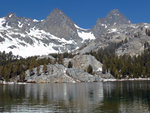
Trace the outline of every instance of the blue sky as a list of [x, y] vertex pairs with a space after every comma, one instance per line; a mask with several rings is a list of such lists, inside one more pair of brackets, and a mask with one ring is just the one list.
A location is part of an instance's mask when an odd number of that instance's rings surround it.
[[58, 8], [60, 9], [68, 16], [78, 25], [83, 28], [91, 28], [95, 25], [98, 18], [100, 18], [105, 17], [110, 10], [115, 9], [119, 9], [122, 14], [123, 14], [130, 20], [134, 23], [138, 23], [145, 22], [150, 23], [150, 0], [1, 0], [0, 3], [0, 17], [7, 15], [10, 12], [16, 13], [19, 16], [31, 18], [40, 20], [46, 18], [46, 17], [54, 8]]

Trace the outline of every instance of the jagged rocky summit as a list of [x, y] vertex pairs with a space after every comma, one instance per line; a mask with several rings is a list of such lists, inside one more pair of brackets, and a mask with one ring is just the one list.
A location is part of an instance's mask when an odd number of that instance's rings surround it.
[[150, 43], [150, 24], [146, 23], [132, 24], [130, 20], [129, 20], [118, 11], [120, 10], [115, 9], [111, 11], [110, 11], [106, 17], [101, 19], [98, 19], [96, 25], [91, 29], [96, 39], [91, 41], [85, 46], [79, 50], [77, 50], [77, 53], [84, 54], [91, 51], [97, 51], [101, 48], [104, 48], [109, 46], [113, 43], [117, 44], [120, 43], [120, 45], [116, 48], [114, 48], [116, 52], [119, 56], [125, 54], [133, 56], [133, 55], [137, 55], [141, 54], [144, 50], [144, 43], [146, 42]]

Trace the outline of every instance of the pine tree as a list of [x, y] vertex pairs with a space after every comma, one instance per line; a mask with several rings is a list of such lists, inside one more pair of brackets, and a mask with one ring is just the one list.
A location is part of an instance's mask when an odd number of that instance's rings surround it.
[[19, 77], [20, 77], [20, 82], [24, 82], [25, 78], [25, 72], [22, 72]]
[[146, 35], [150, 36], [150, 30], [148, 29], [147, 28], [145, 32], [146, 34]]
[[73, 62], [69, 61], [68, 66], [68, 68], [72, 68], [72, 63]]
[[3, 67], [1, 65], [0, 67], [0, 79], [2, 76], [2, 71]]
[[46, 73], [47, 73], [47, 65], [45, 63], [43, 67], [43, 72]]
[[91, 65], [89, 65], [87, 69], [87, 71], [90, 75], [91, 74], [93, 73], [93, 69]]
[[40, 66], [38, 66], [37, 69], [37, 74], [39, 77], [40, 73]]
[[63, 55], [62, 54], [58, 54], [58, 64], [62, 64], [63, 66]]
[[106, 72], [106, 65], [107, 64], [103, 63], [102, 68], [102, 73], [105, 74]]

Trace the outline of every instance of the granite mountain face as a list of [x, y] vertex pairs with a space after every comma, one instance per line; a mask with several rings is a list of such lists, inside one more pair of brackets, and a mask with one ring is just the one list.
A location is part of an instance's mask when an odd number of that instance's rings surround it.
[[83, 48], [79, 51], [76, 52], [79, 52], [81, 54], [92, 51], [98, 51], [98, 49], [108, 47], [106, 46], [111, 46], [112, 43], [118, 44], [119, 42], [119, 46], [116, 48], [115, 49], [116, 53], [120, 56], [121, 55], [128, 54], [132, 56], [141, 54], [144, 50], [144, 43], [150, 43], [150, 24], [146, 23], [132, 24], [130, 20], [129, 20], [124, 16], [116, 9], [115, 9], [111, 11], [110, 11], [106, 17], [101, 19], [98, 19], [96, 24], [92, 29], [92, 31], [96, 39], [87, 44], [87, 46]]
[[126, 24], [131, 24], [131, 22], [123, 15], [122, 15], [118, 9], [113, 9], [115, 10], [110, 11], [106, 17], [101, 19], [98, 19], [98, 22], [102, 24], [105, 24], [109, 26], [115, 25]]
[[67, 16], [60, 10], [56, 8], [44, 19], [39, 21], [38, 20], [21, 17], [16, 16], [16, 14], [11, 13], [4, 17], [0, 18], [0, 47], [1, 47], [0, 51], [4, 51], [8, 52], [12, 51], [14, 55], [19, 55], [25, 57], [37, 55], [45, 55], [50, 53], [69, 52], [74, 51], [78, 53], [83, 54], [87, 52], [99, 50], [97, 49], [102, 48], [109, 46], [112, 43], [117, 43], [124, 42], [115, 50], [118, 55], [128, 54], [133, 55], [140, 54], [144, 50], [143, 46], [145, 42], [150, 42], [150, 37], [149, 33], [150, 29], [150, 24], [143, 23], [139, 24], [133, 24], [124, 16], [116, 9], [110, 11], [106, 17], [101, 19], [98, 19], [96, 25], [91, 29], [83, 29], [78, 26]]
[[79, 39], [79, 36], [78, 36], [76, 28], [73, 21], [68, 17], [60, 10], [58, 9], [54, 9], [56, 10], [53, 10], [47, 18], [42, 22], [43, 26], [42, 26], [46, 32], [48, 32], [56, 36], [61, 38], [65, 38], [66, 40], [75, 39]]
[[118, 9], [113, 9], [115, 10], [110, 11], [106, 17], [105, 18], [101, 18], [97, 20], [96, 24], [93, 29], [94, 34], [98, 37], [99, 37], [99, 35], [111, 26], [117, 25], [118, 27], [118, 25], [127, 24], [131, 24], [131, 22], [124, 16], [120, 13]]

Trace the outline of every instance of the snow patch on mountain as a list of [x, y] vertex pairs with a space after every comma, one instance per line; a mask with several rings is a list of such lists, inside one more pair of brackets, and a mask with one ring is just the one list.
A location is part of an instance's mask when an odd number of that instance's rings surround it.
[[113, 29], [108, 29], [109, 33], [117, 32], [118, 31], [117, 28], [111, 28]]
[[[24, 57], [26, 57], [38, 55], [47, 55], [51, 53], [55, 53], [62, 52], [60, 49], [60, 48], [64, 48], [65, 50], [65, 46], [69, 44], [78, 44], [73, 40], [65, 40], [67, 39], [57, 37], [47, 32], [36, 27], [35, 26], [31, 28], [24, 31], [21, 31], [22, 28], [24, 24], [20, 21], [18, 21], [18, 25], [19, 29], [18, 28], [14, 28], [10, 26], [8, 26], [8, 23], [7, 23], [5, 18], [0, 18], [0, 51], [6, 51], [7, 53], [11, 51], [12, 51], [14, 55], [18, 55]], [[68, 52], [71, 51], [66, 48]], [[77, 46], [76, 48], [78, 48]], [[6, 25], [3, 25], [4, 24]]]
[[6, 18], [0, 18], [0, 30], [4, 30], [3, 24], [4, 24], [6, 20], [4, 19]]
[[[57, 46], [52, 43], [47, 46], [46, 46], [40, 42], [39, 42], [35, 40], [33, 41], [35, 41], [34, 45], [31, 45], [26, 43], [26, 46], [21, 45], [18, 40], [11, 40], [13, 41], [6, 39], [4, 43], [0, 43], [2, 47], [1, 50], [1, 51], [5, 51], [8, 52], [12, 51], [14, 55], [18, 55], [24, 57], [32, 56], [37, 55], [46, 55], [50, 53], [55, 53], [59, 52], [54, 49], [53, 50], [53, 46]], [[13, 50], [10, 48], [12, 45], [16, 47], [17, 48], [13, 48]]]
[[[9, 27], [7, 22], [6, 24], [6, 19], [4, 18], [0, 18], [0, 32], [4, 32], [3, 31], [11, 28], [10, 25]], [[4, 25], [5, 23], [5, 27]]]
[[[12, 32], [6, 35], [9, 38], [5, 38], [5, 41], [4, 42], [0, 42], [1, 47], [1, 51], [5, 51], [8, 52], [12, 51], [14, 55], [18, 55], [24, 57], [32, 56], [37, 55], [46, 55], [50, 53], [56, 53], [59, 51], [57, 51], [52, 47], [57, 46], [58, 46], [58, 45], [52, 44], [54, 43], [50, 43], [47, 45], [44, 44], [40, 41], [38, 41], [32, 37], [33, 43], [34, 41], [33, 45], [30, 44], [17, 38], [14, 38], [10, 35], [14, 34]], [[22, 34], [21, 34], [19, 35], [26, 36]], [[1, 33], [0, 37], [2, 35]], [[16, 32], [15, 34], [17, 34]], [[61, 46], [60, 44], [59, 47], [60, 46]]]
[[77, 32], [80, 38], [82, 38], [82, 43], [86, 40], [91, 40], [95, 39], [95, 38], [94, 34], [90, 31], [87, 30], [89, 29], [85, 29], [81, 28], [75, 24], [74, 24], [77, 29]]
[[0, 18], [0, 25], [1, 27], [3, 23], [4, 24], [6, 20], [4, 19], [6, 18]]
[[10, 18], [14, 15], [12, 14], [10, 14], [9, 17]]
[[78, 31], [79, 38], [80, 37], [84, 40], [81, 42], [84, 42], [86, 40], [91, 40], [95, 39], [95, 37], [93, 33], [91, 32]]
[[145, 28], [149, 28], [150, 26], [146, 26], [148, 25], [144, 26]]
[[19, 20], [18, 22], [18, 27], [21, 28], [23, 27], [23, 25]]
[[85, 29], [78, 26], [79, 25], [74, 24], [74, 25], [78, 30], [82, 30], [87, 31], [89, 29]]
[[107, 28], [107, 25], [105, 24], [101, 24], [101, 26], [105, 26], [103, 27]]
[[33, 19], [33, 22], [39, 22], [39, 20]]

